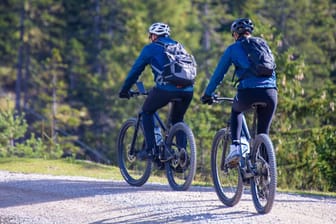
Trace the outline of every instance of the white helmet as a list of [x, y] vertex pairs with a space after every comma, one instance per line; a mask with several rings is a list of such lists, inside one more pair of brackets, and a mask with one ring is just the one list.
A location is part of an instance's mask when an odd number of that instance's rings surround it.
[[159, 23], [155, 23], [150, 26], [148, 32], [151, 34], [155, 34], [159, 36], [164, 35], [165, 35], [169, 36], [170, 34], [170, 29], [168, 25], [163, 23], [157, 22]]

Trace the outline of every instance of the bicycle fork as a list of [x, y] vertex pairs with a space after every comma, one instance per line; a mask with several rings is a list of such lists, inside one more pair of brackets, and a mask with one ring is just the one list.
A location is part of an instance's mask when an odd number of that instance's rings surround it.
[[138, 121], [136, 124], [135, 130], [133, 134], [132, 140], [129, 153], [131, 155], [135, 155], [135, 144], [137, 137], [138, 132], [139, 130], [141, 119], [141, 113], [139, 113], [137, 117], [137, 121]]

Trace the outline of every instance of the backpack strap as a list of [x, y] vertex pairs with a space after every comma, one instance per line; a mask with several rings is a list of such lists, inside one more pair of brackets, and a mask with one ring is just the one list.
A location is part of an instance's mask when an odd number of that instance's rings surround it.
[[155, 41], [154, 43], [164, 47], [167, 45], [172, 44], [177, 44], [178, 42], [179, 41], [174, 41], [174, 43], [165, 43], [161, 41]]
[[160, 41], [155, 41], [154, 43], [159, 45], [165, 47], [166, 44]]
[[[155, 82], [160, 84], [161, 85], [165, 85], [168, 83], [163, 80], [163, 74], [165, 71], [166, 70], [161, 70], [156, 67], [153, 65], [150, 66], [158, 73], [158, 75], [155, 80]], [[163, 43], [165, 42], [160, 41], [156, 41], [152, 43], [162, 46], [165, 50], [167, 44]]]
[[[237, 67], [235, 65], [235, 70], [232, 77], [233, 87], [236, 87], [238, 83], [244, 79], [247, 75], [250, 70], [251, 69], [246, 69], [245, 73], [242, 74], [241, 77], [234, 82], [234, 77], [235, 79]], [[248, 53], [247, 52], [247, 51], [244, 46], [244, 43], [241, 43], [247, 41], [247, 39], [248, 38], [244, 37], [240, 40], [241, 44], [241, 45], [243, 49], [246, 54], [246, 57]]]
[[245, 76], [244, 74], [243, 77], [240, 78], [235, 81], [234, 80], [236, 71], [234, 71], [232, 78], [232, 82], [234, 82], [232, 86], [235, 87], [236, 87], [239, 82], [242, 81]]
[[[235, 81], [234, 80], [236, 76], [237, 67], [235, 64], [235, 69], [232, 76], [232, 80], [231, 80], [233, 84], [233, 85], [231, 86], [236, 87], [239, 82], [243, 79], [245, 75], [244, 75], [240, 78]], [[245, 40], [240, 40], [243, 41]]]

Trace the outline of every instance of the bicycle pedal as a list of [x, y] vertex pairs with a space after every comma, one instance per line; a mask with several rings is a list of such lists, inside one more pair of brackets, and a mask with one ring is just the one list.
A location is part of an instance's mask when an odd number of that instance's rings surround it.
[[160, 160], [161, 162], [165, 162], [169, 161], [175, 157], [173, 156], [171, 156], [167, 158], [161, 158]]
[[232, 161], [228, 162], [224, 165], [227, 167], [231, 169], [235, 168], [239, 166], [239, 161]]
[[244, 179], [249, 179], [255, 176], [253, 172], [249, 172], [245, 170], [242, 170], [242, 172]]

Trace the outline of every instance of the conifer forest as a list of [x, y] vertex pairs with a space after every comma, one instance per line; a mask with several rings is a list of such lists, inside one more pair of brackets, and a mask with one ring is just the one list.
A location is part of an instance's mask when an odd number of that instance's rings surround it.
[[[336, 8], [336, 0], [172, 0], [166, 1], [141, 0], [0, 0], [0, 157], [29, 157], [50, 158], [73, 157], [116, 166], [116, 141], [120, 127], [127, 118], [135, 117], [145, 98], [119, 99], [118, 93], [129, 70], [142, 49], [148, 42], [148, 27], [155, 22], [169, 23], [172, 38], [181, 42], [196, 58], [198, 75], [196, 80], [194, 97], [185, 117], [185, 122], [192, 128], [197, 144], [197, 179], [211, 183], [210, 166], [210, 151], [214, 134], [225, 125], [230, 113], [230, 108], [222, 104], [202, 105], [200, 98], [224, 50], [234, 41], [230, 32], [231, 23], [237, 18], [248, 17], [254, 22], [254, 36], [260, 36], [267, 40], [275, 57], [277, 66], [278, 106], [272, 125], [270, 136], [276, 150], [279, 187], [304, 190], [336, 191]], [[215, 92], [222, 96], [234, 97], [235, 92], [232, 80], [233, 66]], [[148, 65], [140, 79], [149, 90], [154, 84], [151, 69]], [[158, 112], [164, 117], [167, 113], [167, 107]]]

